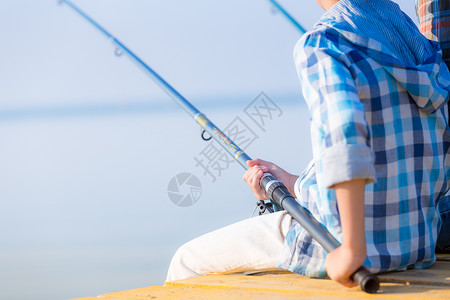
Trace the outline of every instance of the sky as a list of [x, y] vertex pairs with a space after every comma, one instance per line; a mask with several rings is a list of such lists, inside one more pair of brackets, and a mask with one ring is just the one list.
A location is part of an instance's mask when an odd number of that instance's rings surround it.
[[[144, 73], [125, 57], [116, 57], [111, 43], [88, 23], [67, 7], [52, 0], [0, 0], [0, 7], [0, 186], [0, 288], [3, 297], [11, 300], [28, 299], [61, 299], [88, 296], [162, 283], [171, 257], [178, 246], [198, 235], [250, 216], [256, 201], [242, 179], [243, 170], [235, 163], [214, 183], [193, 161], [208, 146], [200, 140], [198, 126]], [[301, 172], [311, 158], [307, 112], [303, 105], [292, 53], [300, 34], [265, 0], [193, 1], [171, 0], [76, 0], [76, 4], [137, 54], [222, 129], [239, 118], [259, 137], [248, 148], [249, 154], [279, 163], [292, 173]], [[202, 197], [195, 205], [185, 208], [176, 207], [168, 198], [168, 182], [181, 171], [197, 175], [202, 184]], [[279, 112], [263, 127], [253, 124], [244, 111], [262, 91], [279, 107]], [[308, 30], [323, 12], [313, 0], [280, 1]], [[416, 22], [413, 1], [402, 0], [398, 2]]]
[[[243, 94], [253, 95], [262, 90], [274, 94], [297, 94], [300, 90], [292, 57], [293, 48], [300, 35], [279, 13], [275, 13], [268, 1], [261, 0], [233, 1], [202, 0], [190, 1], [177, 0], [163, 1], [129, 0], [80, 0], [75, 3], [95, 19], [139, 56], [191, 101], [217, 101]], [[166, 96], [138, 69], [125, 58], [119, 59], [113, 55], [114, 50], [109, 42], [89, 24], [64, 5], [58, 6], [56, 1], [32, 0], [2, 0], [0, 4], [0, 34], [4, 38], [0, 50], [0, 108], [23, 108], [73, 105], [102, 104], [153, 99], [153, 104], [168, 100]], [[305, 28], [310, 29], [323, 12], [314, 0], [289, 1], [280, 2], [296, 17]], [[399, 2], [408, 14], [415, 18], [412, 0]]]

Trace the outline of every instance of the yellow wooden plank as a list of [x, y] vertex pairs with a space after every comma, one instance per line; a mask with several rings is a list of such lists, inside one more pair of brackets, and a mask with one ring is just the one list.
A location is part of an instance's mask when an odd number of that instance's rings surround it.
[[450, 261], [440, 261], [428, 269], [383, 274], [379, 276], [382, 283], [379, 292], [375, 295], [366, 294], [357, 287], [349, 289], [327, 279], [313, 279], [289, 272], [276, 272], [260, 274], [251, 276], [239, 275], [211, 275], [198, 277], [167, 283], [163, 286], [155, 286], [101, 295], [96, 298], [89, 297], [76, 300], [84, 300], [103, 299], [107, 300], [180, 299], [215, 299], [219, 300], [248, 299], [268, 300], [273, 299], [312, 299], [316, 300], [327, 299], [367, 299], [375, 297], [382, 299], [404, 299], [408, 300], [417, 299], [450, 299]]
[[275, 275], [259, 276], [227, 275], [211, 275], [188, 279], [170, 283], [166, 283], [167, 287], [215, 288], [220, 289], [236, 289], [278, 292], [280, 296], [289, 295], [305, 296], [317, 298], [330, 298], [334, 299], [347, 298], [369, 298], [375, 296], [382, 296], [387, 299], [450, 299], [450, 287], [419, 285], [415, 285], [400, 283], [382, 283], [379, 292], [375, 295], [370, 295], [361, 291], [357, 287], [349, 289], [327, 279], [311, 279], [293, 274], [289, 276], [281, 276]]
[[[215, 285], [209, 280], [208, 284], [203, 284], [199, 286], [192, 286], [192, 284], [171, 286], [166, 288], [156, 287], [143, 288], [103, 295], [96, 298], [82, 298], [88, 300], [98, 299], [113, 300], [128, 300], [165, 299], [169, 300], [176, 299], [196, 299], [200, 300], [205, 299], [230, 300], [235, 299], [253, 299], [264, 300], [281, 299], [285, 300], [298, 299], [312, 299], [317, 300], [328, 299], [339, 300], [360, 298], [358, 299], [366, 299], [377, 298], [384, 299], [448, 299], [449, 291], [443, 291], [439, 289], [433, 289], [431, 290], [426, 287], [414, 286], [407, 287], [407, 293], [404, 285], [387, 283], [382, 285], [382, 292], [376, 295], [371, 295], [361, 292], [356, 289], [327, 289], [323, 292], [319, 283], [319, 286], [311, 282], [307, 285], [294, 285], [293, 289], [279, 291], [278, 289], [263, 288], [259, 286], [255, 289], [248, 288], [248, 283], [240, 286], [228, 286], [231, 277], [235, 280], [239, 280], [248, 276], [224, 276], [223, 280], [227, 282], [227, 286]], [[206, 277], [214, 281], [222, 279], [216, 277], [222, 275], [211, 275]]]
[[[192, 300], [213, 299], [217, 300], [250, 299], [266, 300], [279, 299], [291, 300], [298, 299], [313, 299], [322, 300], [329, 299], [329, 296], [317, 295], [312, 295], [308, 293], [281, 293], [278, 291], [268, 291], [263, 289], [259, 290], [257, 289], [253, 290], [237, 288], [201, 287], [180, 286], [178, 287], [171, 287], [164, 290], [154, 290], [152, 287], [122, 292], [99, 296], [103, 299], [108, 300], [130, 300], [159, 299], [171, 300], [180, 299]], [[348, 299], [348, 297], [333, 297], [333, 299], [343, 300]]]
[[436, 285], [442, 286], [446, 286], [450, 288], [450, 261], [439, 261], [432, 266], [426, 269], [417, 269], [400, 272], [392, 272], [383, 274], [379, 276], [382, 282], [393, 282], [409, 284]]

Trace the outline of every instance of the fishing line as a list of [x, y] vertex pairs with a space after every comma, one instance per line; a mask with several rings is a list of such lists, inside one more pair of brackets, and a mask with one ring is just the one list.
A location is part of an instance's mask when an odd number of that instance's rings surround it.
[[276, 9], [281, 12], [292, 25], [303, 35], [306, 31], [300, 24], [299, 22], [295, 20], [295, 18], [284, 9], [277, 1], [273, 0], [269, 0]]

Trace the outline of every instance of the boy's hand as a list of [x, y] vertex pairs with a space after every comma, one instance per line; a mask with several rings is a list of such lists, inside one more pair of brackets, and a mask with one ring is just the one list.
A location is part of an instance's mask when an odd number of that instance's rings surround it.
[[276, 179], [284, 184], [288, 189], [291, 194], [294, 195], [294, 184], [298, 177], [287, 172], [273, 163], [269, 162], [260, 159], [248, 160], [246, 164], [250, 167], [243, 176], [243, 180], [247, 182], [257, 198], [261, 200], [265, 200], [270, 199], [265, 191], [265, 190], [260, 187], [260, 181], [264, 174], [265, 173], [270, 172]]
[[352, 287], [357, 285], [350, 277], [355, 271], [361, 267], [365, 259], [365, 254], [356, 254], [350, 249], [342, 245], [336, 249], [328, 254], [326, 258], [325, 268], [327, 271], [329, 277], [333, 280], [347, 287]]

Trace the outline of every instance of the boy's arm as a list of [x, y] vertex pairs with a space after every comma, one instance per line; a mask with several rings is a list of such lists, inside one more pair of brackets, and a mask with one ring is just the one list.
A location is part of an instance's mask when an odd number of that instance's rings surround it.
[[336, 194], [343, 236], [343, 242], [341, 246], [327, 255], [325, 267], [330, 278], [346, 286], [352, 286], [356, 285], [349, 277], [362, 265], [366, 258], [365, 222], [364, 203], [364, 195], [366, 179], [356, 179], [350, 181], [339, 183], [334, 186]]

